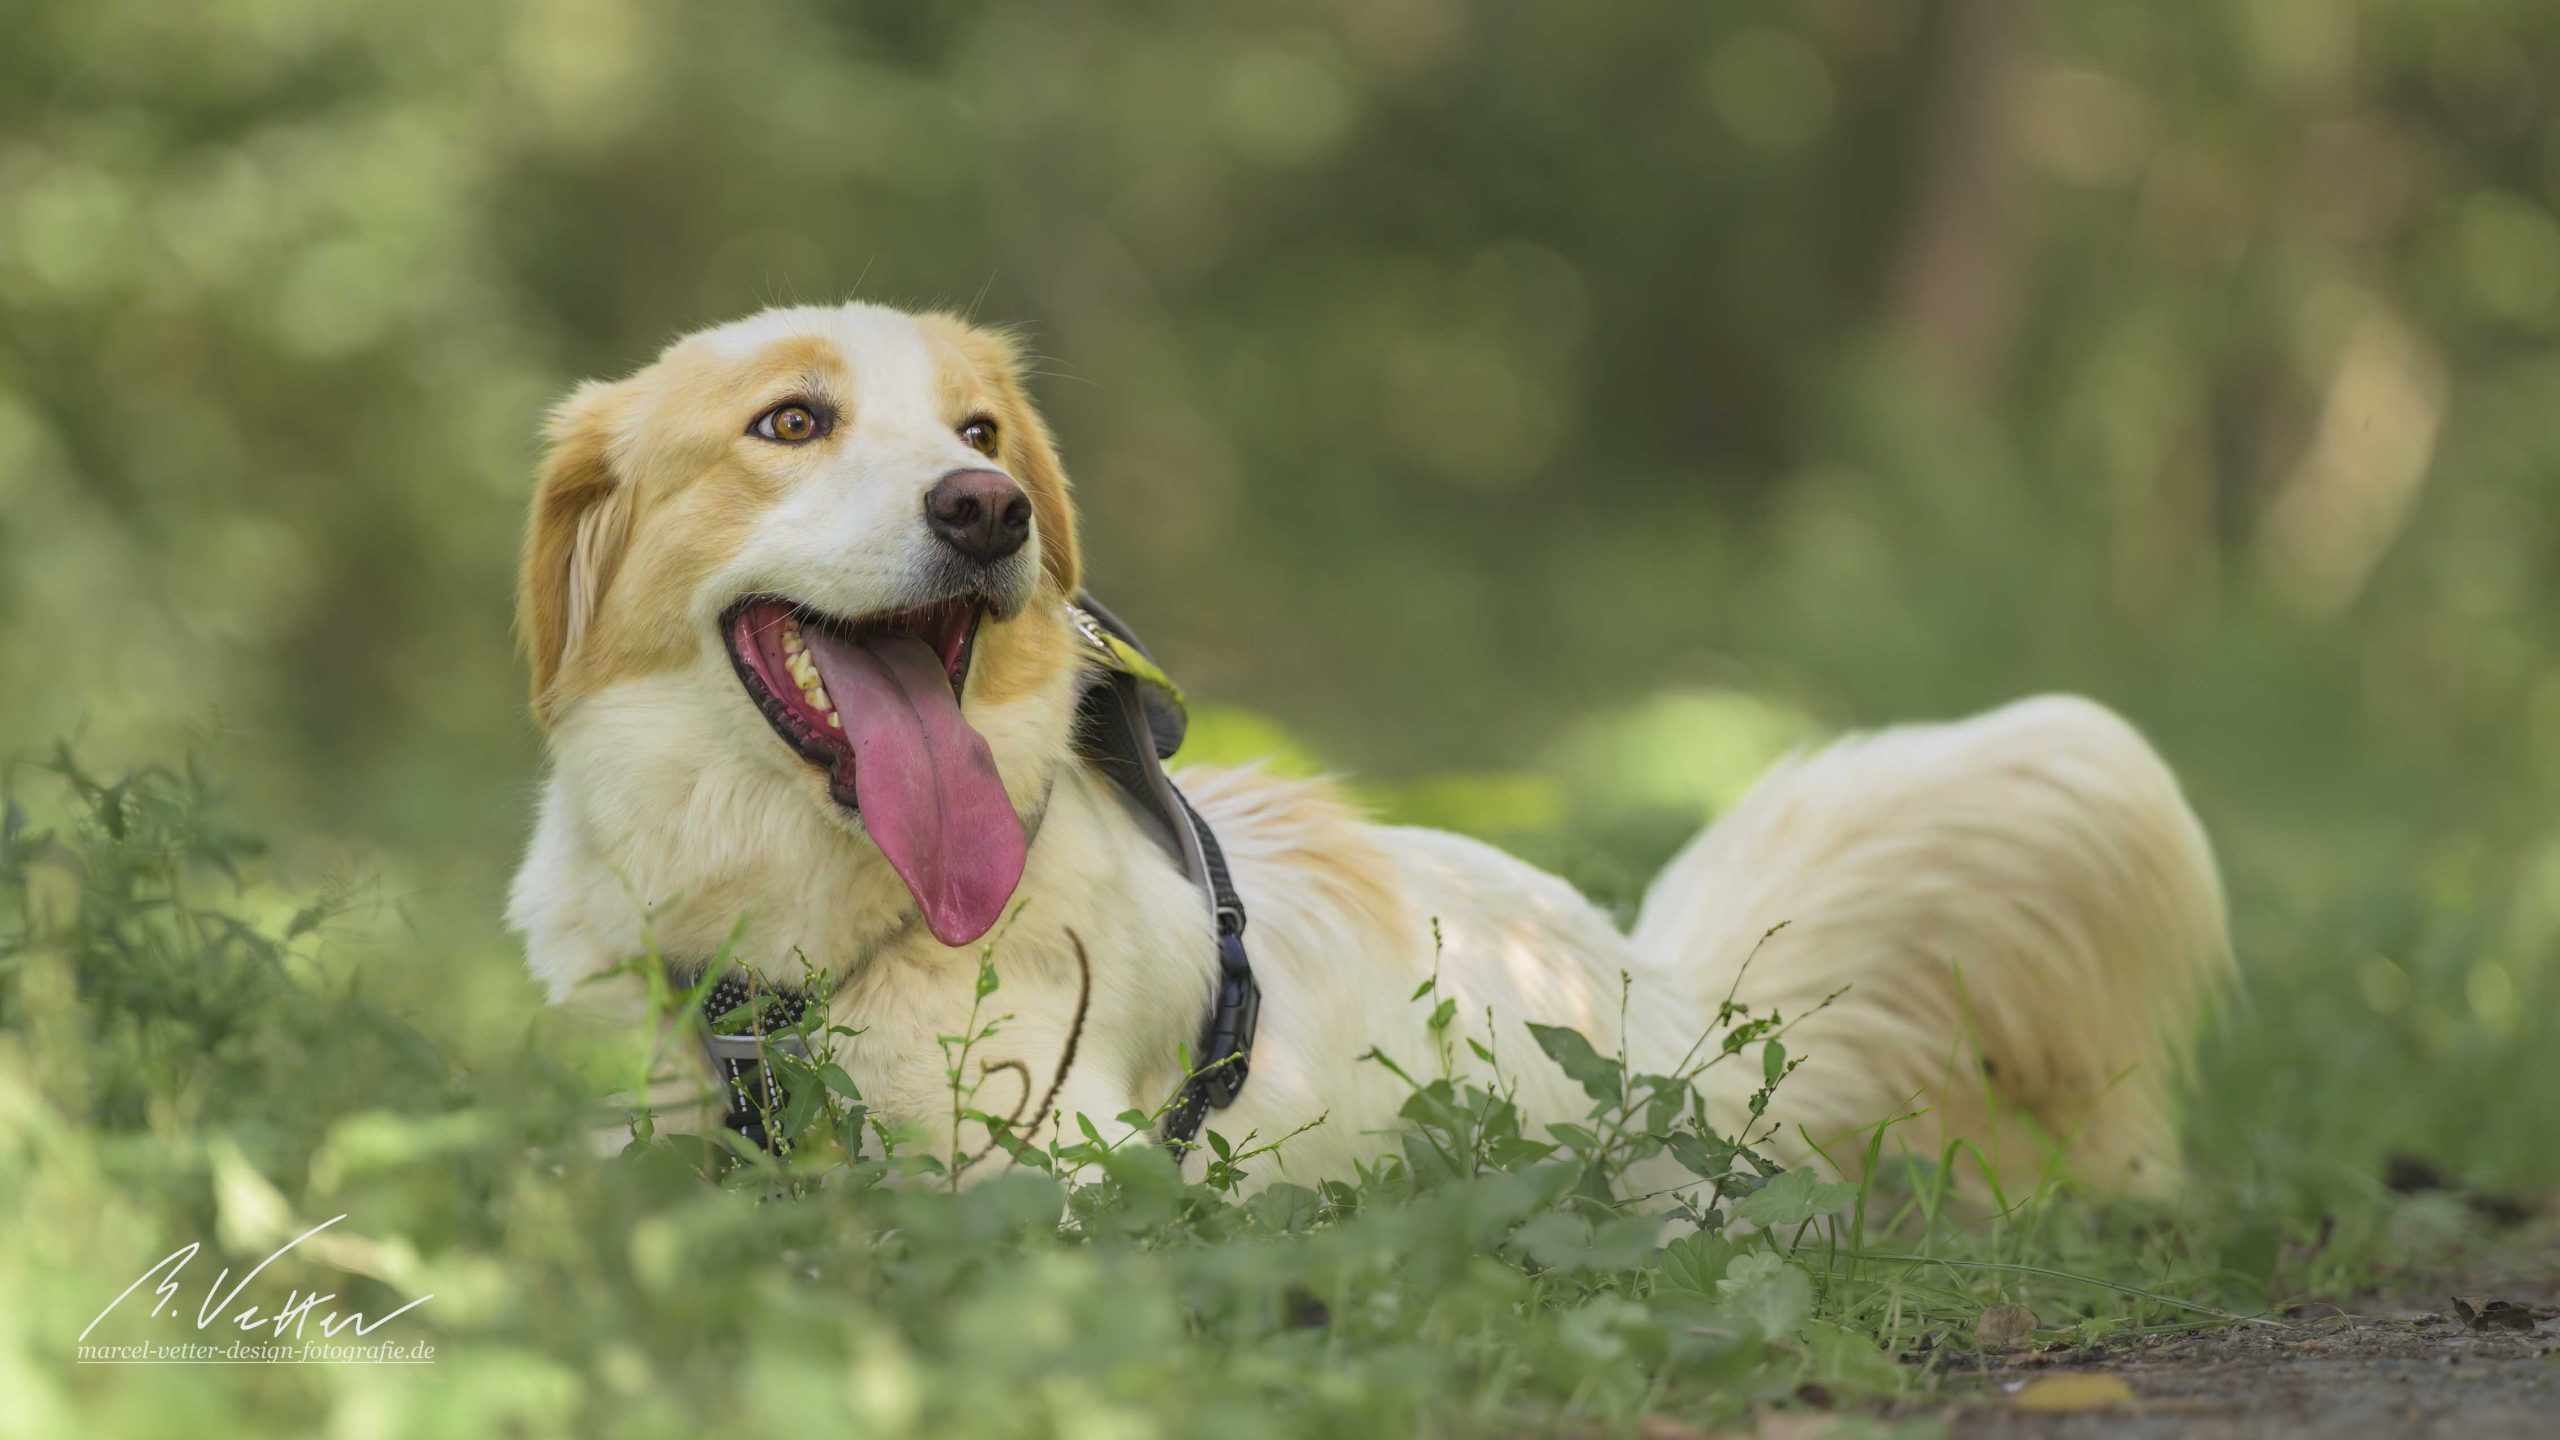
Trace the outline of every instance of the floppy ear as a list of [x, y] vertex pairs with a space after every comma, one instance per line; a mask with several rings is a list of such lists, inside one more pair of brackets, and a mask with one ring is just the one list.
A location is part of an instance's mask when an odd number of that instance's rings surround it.
[[552, 412], [547, 428], [551, 447], [538, 473], [521, 567], [518, 600], [518, 629], [530, 661], [532, 706], [537, 721], [547, 726], [557, 718], [559, 680], [576, 661], [629, 537], [633, 495], [613, 470], [610, 446], [617, 387], [592, 381], [582, 386]]
[[973, 327], [952, 319], [964, 351], [982, 376], [991, 377], [1001, 429], [1003, 458], [1014, 479], [1024, 487], [1033, 504], [1045, 572], [1064, 597], [1071, 598], [1079, 590], [1081, 566], [1076, 516], [1068, 481], [1047, 425], [1021, 382], [1023, 359], [1017, 342], [1006, 332]]
[[1081, 565], [1076, 516], [1068, 481], [1045, 422], [1008, 367], [1004, 388], [1004, 408], [1009, 411], [1007, 450], [1012, 451], [1017, 478], [1031, 498], [1042, 547], [1044, 569], [1063, 597], [1072, 598], [1079, 589]]

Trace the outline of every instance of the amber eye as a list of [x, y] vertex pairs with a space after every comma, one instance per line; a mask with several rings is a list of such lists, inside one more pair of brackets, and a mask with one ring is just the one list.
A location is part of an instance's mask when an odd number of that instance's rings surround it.
[[801, 444], [826, 433], [829, 419], [824, 412], [806, 403], [790, 402], [776, 407], [758, 416], [749, 426], [749, 433], [765, 439], [787, 444]]
[[980, 415], [969, 420], [960, 426], [957, 432], [960, 438], [973, 449], [984, 455], [993, 456], [996, 452], [998, 444], [998, 430], [995, 420]]

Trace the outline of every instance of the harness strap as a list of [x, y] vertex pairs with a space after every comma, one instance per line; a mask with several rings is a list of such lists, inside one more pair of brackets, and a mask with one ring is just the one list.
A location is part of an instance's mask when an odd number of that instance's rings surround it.
[[1248, 1079], [1250, 1052], [1258, 1025], [1260, 994], [1244, 944], [1246, 916], [1214, 834], [1190, 803], [1178, 794], [1186, 820], [1204, 852], [1216, 924], [1219, 966], [1217, 993], [1189, 1074], [1178, 1098], [1163, 1119], [1159, 1135], [1178, 1163], [1194, 1145], [1208, 1109], [1231, 1106]]
[[722, 1125], [759, 1148], [777, 1156], [787, 1152], [790, 1143], [768, 1125], [768, 1119], [779, 1115], [788, 1099], [787, 1091], [764, 1059], [768, 1049], [805, 1061], [811, 1057], [797, 1028], [807, 1011], [808, 999], [796, 990], [752, 984], [743, 974], [734, 971], [718, 979], [703, 1000], [703, 1015], [713, 1024], [745, 1008], [745, 1031], [705, 1035], [705, 1049], [729, 1099]]
[[1078, 710], [1079, 750], [1159, 826], [1159, 838], [1208, 902], [1216, 932], [1218, 967], [1213, 1002], [1181, 1090], [1159, 1124], [1159, 1138], [1178, 1162], [1194, 1147], [1208, 1109], [1231, 1106], [1248, 1080], [1250, 1053], [1258, 1025], [1260, 994], [1244, 942], [1246, 911], [1214, 832], [1165, 774], [1161, 762], [1178, 748], [1184, 726], [1182, 695], [1127, 627], [1089, 596], [1080, 595], [1070, 614], [1094, 651], [1099, 673]]

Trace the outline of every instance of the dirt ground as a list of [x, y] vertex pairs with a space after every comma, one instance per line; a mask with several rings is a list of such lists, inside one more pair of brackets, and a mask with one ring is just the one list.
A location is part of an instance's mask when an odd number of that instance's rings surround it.
[[[2536, 1249], [2495, 1271], [2388, 1296], [2356, 1297], [2344, 1308], [2311, 1305], [2279, 1327], [2255, 1326], [2083, 1350], [2031, 1355], [1985, 1373], [1983, 1399], [1945, 1413], [1948, 1434], [1968, 1440], [2216, 1440], [2220, 1437], [2395, 1437], [2453, 1437], [2560, 1436], [2560, 1249]], [[2031, 1411], [2039, 1381], [2066, 1375], [2112, 1376], [2131, 1390], [2132, 1404], [2055, 1413]], [[2089, 1380], [2043, 1389], [2063, 1401], [2092, 1398]]]

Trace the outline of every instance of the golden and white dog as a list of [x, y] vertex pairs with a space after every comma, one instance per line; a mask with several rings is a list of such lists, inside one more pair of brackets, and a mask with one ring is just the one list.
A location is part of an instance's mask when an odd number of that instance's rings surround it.
[[[968, 1024], [982, 936], [992, 938], [1007, 1025], [970, 1062], [1056, 1071], [1080, 994], [1070, 930], [1092, 957], [1090, 1011], [1052, 1123], [1158, 1109], [1174, 1092], [1211, 1000], [1217, 952], [1205, 903], [1116, 792], [1073, 754], [1069, 730], [1083, 660], [1065, 608], [1081, 577], [1070, 488], [1007, 340], [949, 317], [854, 305], [774, 310], [684, 339], [631, 379], [582, 387], [554, 414], [524, 555], [519, 614], [553, 765], [509, 911], [537, 975], [563, 1000], [640, 953], [709, 958], [743, 925], [737, 961], [790, 984], [810, 965], [832, 978], [834, 1018], [863, 1032], [837, 1054], [876, 1111], [950, 1143], [952, 1105], [939, 1041]], [[2172, 1100], [2202, 1002], [2230, 970], [2222, 897], [2206, 839], [2168, 770], [2132, 728], [2092, 702], [2041, 697], [1964, 722], [1854, 737], [1785, 764], [1667, 866], [1626, 934], [1564, 883], [1470, 838], [1366, 822], [1325, 786], [1240, 770], [1177, 773], [1230, 857], [1264, 999], [1248, 1085], [1209, 1128], [1273, 1138], [1323, 1118], [1280, 1157], [1293, 1178], [1340, 1176], [1393, 1148], [1403, 1085], [1362, 1055], [1376, 1047], [1416, 1074], [1439, 1072], [1414, 991], [1436, 968], [1464, 1036], [1496, 1048], [1526, 1114], [1542, 1123], [1578, 1118], [1588, 1102], [1530, 1043], [1523, 1021], [1570, 1025], [1643, 1070], [1668, 1070], [1710, 1028], [1725, 994], [1800, 1019], [1788, 1045], [1806, 1063], [1779, 1091], [1770, 1145], [1793, 1160], [1895, 1115], [1923, 1112], [1893, 1133], [1918, 1153], [1969, 1140], [2012, 1185], [2059, 1161], [2084, 1184], [2157, 1192], [2179, 1175]], [[1709, 1072], [1712, 1117], [1731, 1135], [1759, 1076]]]

